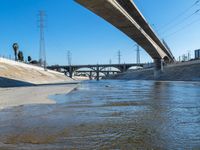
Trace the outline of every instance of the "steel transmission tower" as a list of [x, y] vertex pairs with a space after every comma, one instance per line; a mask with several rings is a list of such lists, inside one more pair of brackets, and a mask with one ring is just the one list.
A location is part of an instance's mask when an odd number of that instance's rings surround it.
[[[110, 58], [109, 62], [110, 66], [112, 64], [112, 60]], [[109, 71], [111, 71], [111, 67], [109, 67]]]
[[68, 65], [71, 66], [72, 62], [72, 55], [70, 51], [67, 51], [67, 55]]
[[137, 46], [137, 51], [136, 49], [137, 53], [137, 59], [136, 57], [137, 62], [135, 63], [140, 64], [140, 49], [138, 44]]
[[121, 53], [119, 49], [118, 54], [118, 63], [121, 64]]
[[45, 38], [44, 34], [45, 24], [45, 19], [46, 15], [44, 11], [40, 10], [42, 11], [39, 11], [39, 20], [40, 36], [40, 40], [39, 55], [39, 61], [40, 65], [44, 67], [45, 71], [46, 69], [46, 58], [45, 43]]

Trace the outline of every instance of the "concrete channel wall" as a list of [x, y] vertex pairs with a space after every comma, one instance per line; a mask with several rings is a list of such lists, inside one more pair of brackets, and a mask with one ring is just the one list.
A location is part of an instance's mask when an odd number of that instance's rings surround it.
[[25, 86], [33, 85], [46, 84], [60, 83], [67, 82], [72, 82], [73, 80], [67, 77], [63, 74], [55, 71], [50, 70], [44, 71], [44, 69], [40, 67], [27, 64], [10, 60], [4, 58], [0, 58], [0, 88], [3, 87]]
[[[200, 60], [196, 60], [198, 61], [183, 62], [183, 63], [172, 64], [164, 67], [164, 70], [161, 75], [159, 79], [156, 80], [171, 81], [200, 81]], [[128, 72], [120, 74], [113, 76], [111, 76], [107, 79], [113, 79], [132, 80], [154, 80], [154, 70], [152, 69], [145, 69], [143, 70], [139, 70], [133, 71], [135, 70], [129, 70]]]

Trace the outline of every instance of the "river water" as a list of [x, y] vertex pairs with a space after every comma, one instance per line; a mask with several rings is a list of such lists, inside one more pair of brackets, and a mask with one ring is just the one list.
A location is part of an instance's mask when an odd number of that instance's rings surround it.
[[115, 81], [104, 80], [100, 81], [90, 81], [84, 82], [75, 90], [68, 94], [51, 96], [52, 99], [56, 100], [57, 104], [53, 105], [43, 105], [21, 106], [10, 109], [0, 111], [0, 149], [37, 149], [41, 150], [50, 149], [83, 149], [85, 150], [94, 149], [150, 150], [181, 150], [185, 149], [190, 150], [200, 150], [200, 83], [184, 82], [169, 82], [147, 81]]

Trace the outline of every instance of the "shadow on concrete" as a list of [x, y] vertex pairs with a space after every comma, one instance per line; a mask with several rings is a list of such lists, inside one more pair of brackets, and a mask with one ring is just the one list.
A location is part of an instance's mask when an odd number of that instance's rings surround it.
[[76, 81], [72, 82], [68, 82], [54, 83], [40, 84], [34, 86], [51, 86], [62, 85], [75, 84], [79, 84], [81, 82], [79, 81]]
[[22, 81], [11, 79], [3, 77], [0, 77], [0, 88], [16, 87], [29, 86], [36, 86], [34, 84]]
[[17, 87], [33, 86], [51, 86], [62, 85], [73, 84], [77, 84], [81, 82], [78, 81], [69, 82], [55, 83], [39, 84], [33, 84], [31, 83], [18, 80], [11, 79], [3, 77], [0, 77], [0, 88], [4, 88]]

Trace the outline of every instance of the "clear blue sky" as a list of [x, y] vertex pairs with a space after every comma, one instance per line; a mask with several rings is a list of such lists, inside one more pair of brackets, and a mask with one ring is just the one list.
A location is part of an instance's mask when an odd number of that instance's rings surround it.
[[[136, 61], [136, 52], [134, 46], [134, 42], [108, 23], [76, 3], [72, 0], [0, 0], [0, 55], [11, 56], [13, 57], [12, 43], [18, 42], [25, 56], [31, 55], [34, 59], [38, 59], [39, 51], [39, 40], [38, 17], [37, 15], [39, 10], [45, 10], [47, 14], [45, 34], [46, 40], [46, 51], [48, 64], [67, 64], [67, 50], [70, 50], [72, 54], [72, 64], [85, 64], [108, 63], [111, 58], [113, 63], [117, 63], [117, 51], [121, 49], [122, 57], [122, 62], [130, 63]], [[200, 4], [194, 6], [186, 12], [184, 11], [191, 6], [196, 0], [133, 0], [137, 5], [149, 23], [161, 38], [164, 37], [176, 58], [180, 55], [187, 53], [190, 49], [192, 53], [194, 49], [200, 48], [200, 11], [191, 17], [187, 17], [195, 11], [200, 8]], [[142, 49], [141, 54], [141, 62], [148, 62], [152, 60]], [[171, 34], [190, 23], [199, 19], [199, 21], [172, 35]], [[165, 29], [170, 21], [175, 24]], [[181, 12], [183, 15], [177, 17]], [[163, 30], [167, 30], [164, 33]]]

